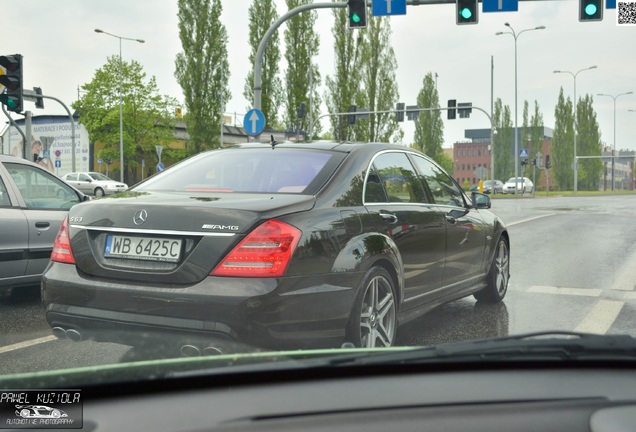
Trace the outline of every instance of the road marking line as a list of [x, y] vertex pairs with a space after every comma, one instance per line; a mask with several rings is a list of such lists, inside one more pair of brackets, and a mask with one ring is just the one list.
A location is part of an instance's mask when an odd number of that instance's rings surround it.
[[528, 288], [527, 292], [540, 293], [550, 294], [571, 295], [593, 297], [599, 297], [603, 291], [600, 289], [570, 288], [564, 287], [546, 286], [533, 286]]
[[606, 334], [618, 316], [624, 304], [622, 301], [606, 300], [599, 300], [599, 302], [597, 303], [574, 331], [579, 332], [601, 334]]
[[523, 220], [515, 222], [505, 224], [509, 227], [515, 225], [524, 223], [532, 221], [538, 219], [555, 215], [558, 213], [552, 213], [550, 214], [540, 215], [538, 216]]
[[10, 345], [2, 347], [0, 347], [0, 354], [32, 346], [52, 341], [57, 339], [57, 337], [52, 335], [44, 337], [30, 340]]
[[626, 299], [630, 299], [631, 300], [636, 299], [636, 292], [625, 292], [624, 294], [624, 298]]

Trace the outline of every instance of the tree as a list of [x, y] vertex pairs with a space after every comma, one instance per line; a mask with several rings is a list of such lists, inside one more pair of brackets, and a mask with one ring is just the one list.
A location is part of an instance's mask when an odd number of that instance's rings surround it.
[[[442, 149], [443, 141], [443, 122], [441, 118], [441, 111], [437, 110], [431, 111], [421, 111], [415, 121], [414, 143], [414, 147], [418, 149], [426, 154], [438, 163], [442, 164], [444, 154]], [[432, 72], [428, 72], [424, 77], [422, 87], [417, 97], [417, 106], [421, 108], [435, 107], [439, 106], [439, 98]]]
[[504, 106], [501, 99], [499, 97], [494, 103], [493, 121], [495, 129], [494, 145], [495, 157], [495, 178], [500, 178], [504, 181], [508, 178], [514, 176], [514, 167], [515, 155], [513, 155], [514, 141], [513, 129], [510, 108], [508, 105]]
[[[348, 18], [346, 9], [333, 9], [334, 23], [332, 30], [334, 41], [335, 75], [326, 77], [327, 90], [325, 98], [329, 113], [340, 113], [347, 112], [349, 106], [355, 104], [357, 96], [361, 91], [362, 86], [359, 78], [361, 57], [360, 52], [364, 43], [363, 32], [359, 30], [353, 31], [348, 28]], [[343, 116], [332, 116], [330, 120], [333, 138], [338, 141], [352, 140], [352, 131], [348, 124], [347, 118]]]
[[555, 125], [552, 143], [551, 158], [552, 162], [552, 174], [559, 190], [569, 190], [573, 189], [573, 174], [572, 165], [574, 161], [573, 153], [574, 125], [572, 102], [569, 98], [565, 99], [562, 86], [555, 109]]
[[[301, 13], [286, 21], [287, 26], [284, 33], [285, 51], [285, 57], [287, 61], [287, 69], [285, 73], [284, 122], [289, 129], [302, 130], [307, 130], [310, 124], [319, 116], [320, 96], [317, 89], [321, 82], [321, 78], [318, 65], [312, 61], [319, 51], [319, 38], [315, 30], [317, 15], [315, 10]], [[312, 3], [312, 0], [285, 0], [289, 10], [304, 4]], [[298, 109], [301, 103], [305, 103], [308, 110], [307, 114], [303, 119], [298, 119]], [[317, 136], [320, 132], [319, 123], [317, 129], [311, 132]]]
[[[262, 84], [261, 109], [269, 125], [276, 125], [278, 121], [278, 114], [282, 101], [283, 94], [282, 85], [279, 75], [279, 66], [281, 57], [278, 32], [274, 32], [269, 41], [263, 55], [261, 78]], [[254, 64], [259, 45], [265, 34], [271, 26], [278, 18], [274, 0], [253, 0], [248, 12], [250, 21], [249, 32], [249, 43], [251, 47], [250, 64]], [[247, 75], [243, 95], [251, 104], [254, 98], [254, 72], [252, 68]], [[253, 106], [249, 105], [248, 109]]]
[[364, 33], [365, 42], [362, 47], [362, 55], [360, 69], [357, 74], [362, 76], [365, 105], [371, 113], [368, 120], [360, 122], [363, 128], [358, 130], [364, 133], [356, 137], [359, 141], [378, 142], [400, 141], [402, 135], [401, 130], [396, 120], [394, 113], [373, 114], [374, 111], [384, 111], [393, 110], [399, 98], [396, 75], [397, 61], [391, 43], [391, 34], [390, 17], [369, 17], [368, 26]]
[[[121, 63], [124, 165], [124, 181], [132, 185], [139, 180], [136, 169], [144, 157], [151, 158], [155, 151], [155, 145], [165, 145], [174, 139], [173, 129], [176, 120], [174, 110], [177, 103], [174, 98], [160, 95], [154, 76], [148, 79], [141, 65], [134, 61]], [[91, 82], [82, 86], [85, 93], [72, 106], [80, 115], [80, 121], [86, 128], [92, 141], [104, 143], [104, 148], [97, 156], [104, 159], [120, 160], [120, 99], [118, 90], [120, 85], [120, 60], [117, 55], [107, 58], [107, 63], [96, 71]]]
[[[576, 113], [577, 119], [577, 155], [586, 156], [600, 156], [602, 152], [601, 136], [599, 126], [593, 106], [593, 97], [587, 94], [584, 98], [578, 100]], [[586, 158], [579, 161], [580, 167], [578, 175], [578, 187], [583, 190], [598, 190], [600, 177], [603, 171], [603, 162], [599, 159]]]
[[183, 51], [177, 54], [175, 76], [182, 88], [185, 98], [186, 113], [184, 118], [189, 136], [188, 149], [192, 155], [203, 150], [220, 147], [220, 134], [224, 103], [229, 100], [231, 95], [228, 85], [228, 80], [230, 75], [227, 48], [227, 31], [220, 18], [222, 11], [221, 0], [178, 0], [179, 33]]

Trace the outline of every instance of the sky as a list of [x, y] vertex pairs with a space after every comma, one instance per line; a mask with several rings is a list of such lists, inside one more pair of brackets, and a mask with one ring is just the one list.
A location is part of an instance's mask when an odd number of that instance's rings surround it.
[[[579, 72], [576, 79], [576, 96], [592, 95], [603, 142], [611, 146], [636, 150], [636, 111], [636, 94], [618, 96], [614, 112], [614, 98], [597, 94], [617, 95], [636, 90], [636, 57], [633, 46], [636, 41], [636, 26], [617, 25], [616, 10], [605, 10], [603, 22], [578, 22], [578, 0], [519, 1], [518, 12], [479, 13], [479, 23], [475, 25], [455, 25], [455, 4], [407, 6], [407, 15], [391, 17], [393, 46], [398, 66], [396, 73], [401, 102], [414, 106], [425, 75], [430, 72], [435, 76], [442, 106], [449, 99], [471, 103], [490, 112], [492, 94], [510, 106], [514, 124], [515, 114], [515, 39], [511, 34], [495, 35], [510, 30], [506, 23], [517, 33], [517, 121], [520, 128], [523, 122], [523, 101], [528, 100], [532, 109], [537, 100], [547, 128], [554, 128], [554, 110], [561, 86], [566, 97], [573, 97], [575, 79], [569, 74], [554, 74], [555, 70], [576, 72], [594, 65], [598, 68]], [[118, 0], [98, 1], [76, 0], [1, 0], [3, 24], [0, 28], [0, 54], [22, 54], [24, 58], [24, 78], [27, 88], [39, 86], [46, 95], [54, 96], [69, 105], [78, 98], [78, 87], [91, 81], [95, 71], [104, 65], [108, 56], [119, 54], [119, 39], [93, 31], [97, 28], [126, 38], [143, 39], [145, 43], [123, 40], [122, 59], [139, 61], [147, 74], [156, 77], [160, 92], [183, 101], [182, 91], [174, 76], [176, 54], [182, 50], [178, 35], [177, 0]], [[240, 124], [252, 103], [243, 97], [244, 83], [249, 69], [248, 12], [251, 0], [223, 0], [222, 20], [227, 29], [232, 99], [227, 102], [226, 114], [235, 116]], [[325, 77], [334, 73], [333, 39], [331, 29], [333, 21], [331, 9], [319, 9], [316, 29], [320, 37], [320, 53], [316, 59], [323, 78], [322, 95]], [[487, 116], [474, 109], [470, 119], [444, 120], [444, 148], [465, 140], [464, 129], [490, 128]], [[28, 101], [26, 106], [34, 115], [65, 114], [64, 109], [47, 99], [44, 110], [38, 110]], [[411, 121], [402, 124], [405, 135], [403, 144], [411, 144], [415, 127]], [[285, 0], [277, 0], [278, 15], [286, 13]], [[521, 31], [544, 25], [546, 30]], [[282, 73], [286, 66], [284, 59], [280, 65]]]

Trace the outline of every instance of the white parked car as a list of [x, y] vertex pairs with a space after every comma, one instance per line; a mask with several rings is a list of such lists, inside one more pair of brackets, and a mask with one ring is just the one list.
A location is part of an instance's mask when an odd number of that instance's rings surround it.
[[525, 177], [512, 177], [504, 184], [502, 193], [507, 194], [514, 194], [516, 189], [516, 193], [530, 193], [534, 192], [534, 184], [529, 178]]
[[72, 173], [68, 173], [61, 178], [85, 194], [93, 195], [97, 197], [101, 197], [105, 195], [110, 195], [128, 189], [128, 185], [114, 180], [101, 173], [95, 172], [76, 172]]

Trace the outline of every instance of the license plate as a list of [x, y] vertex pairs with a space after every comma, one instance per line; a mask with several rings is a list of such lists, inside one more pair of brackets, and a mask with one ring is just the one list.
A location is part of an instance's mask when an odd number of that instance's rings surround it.
[[178, 262], [181, 255], [182, 243], [182, 239], [172, 239], [109, 235], [108, 234], [104, 251], [105, 257], [160, 261], [167, 262]]

